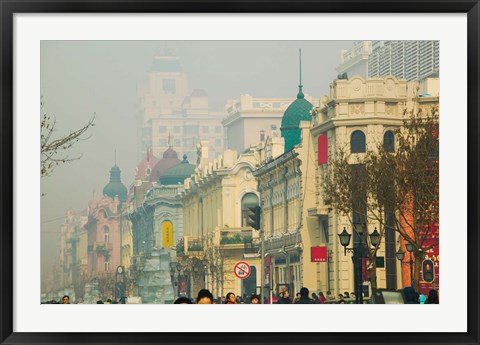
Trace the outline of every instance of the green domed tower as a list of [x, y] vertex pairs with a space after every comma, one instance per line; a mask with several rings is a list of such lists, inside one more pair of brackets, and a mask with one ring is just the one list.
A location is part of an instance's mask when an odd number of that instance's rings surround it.
[[160, 176], [159, 181], [161, 185], [170, 185], [183, 184], [184, 180], [189, 177], [193, 174], [195, 169], [195, 165], [189, 163], [187, 159], [187, 155], [183, 154], [183, 159], [181, 163], [168, 169], [165, 173]]
[[119, 167], [115, 164], [110, 171], [110, 182], [104, 187], [103, 191], [103, 195], [113, 198], [118, 195], [120, 201], [122, 202], [126, 201], [127, 197], [127, 188], [122, 184], [120, 174], [121, 176], [121, 171]]
[[301, 49], [300, 52], [300, 78], [299, 91], [297, 95], [297, 99], [289, 105], [283, 116], [281, 124], [281, 135], [285, 140], [285, 153], [301, 142], [301, 132], [299, 125], [301, 121], [311, 121], [311, 115], [310, 113], [313, 106], [310, 102], [305, 99], [302, 90], [303, 87], [301, 79]]

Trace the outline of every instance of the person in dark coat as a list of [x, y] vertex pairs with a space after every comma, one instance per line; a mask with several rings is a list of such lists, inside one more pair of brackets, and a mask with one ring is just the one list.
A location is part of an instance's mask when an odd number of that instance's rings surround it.
[[299, 304], [313, 304], [313, 301], [308, 297], [309, 293], [309, 292], [308, 288], [304, 287], [303, 286], [300, 290], [300, 299], [296, 302], [294, 303]]
[[277, 304], [292, 304], [292, 301], [289, 295], [289, 292], [287, 291], [285, 291], [280, 293], [280, 296], [277, 302]]
[[433, 289], [429, 291], [429, 294], [426, 301], [425, 300], [425, 304], [439, 304], [439, 299], [438, 294], [436, 290]]
[[403, 291], [404, 293], [405, 300], [405, 304], [419, 304], [418, 300], [417, 295], [413, 287], [409, 286], [407, 287], [405, 287]]

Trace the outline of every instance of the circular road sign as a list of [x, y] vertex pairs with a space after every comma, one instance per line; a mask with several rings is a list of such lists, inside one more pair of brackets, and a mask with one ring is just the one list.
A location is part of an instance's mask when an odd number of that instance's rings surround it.
[[243, 279], [244, 279], [250, 276], [251, 270], [250, 266], [245, 262], [238, 262], [234, 267], [234, 273], [238, 278]]

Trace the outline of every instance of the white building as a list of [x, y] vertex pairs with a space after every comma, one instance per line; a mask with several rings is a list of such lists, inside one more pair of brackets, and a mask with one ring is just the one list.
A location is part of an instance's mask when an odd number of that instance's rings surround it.
[[348, 78], [359, 76], [363, 78], [368, 78], [392, 76], [398, 79], [415, 80], [422, 80], [428, 77], [438, 76], [439, 70], [439, 41], [363, 41], [361, 42], [355, 42], [351, 50], [342, 50], [340, 56], [340, 64], [337, 68], [338, 74], [347, 73]]

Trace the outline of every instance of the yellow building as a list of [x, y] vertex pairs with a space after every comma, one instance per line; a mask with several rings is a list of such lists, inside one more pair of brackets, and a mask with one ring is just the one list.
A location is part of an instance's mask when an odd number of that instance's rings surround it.
[[[258, 233], [246, 225], [247, 219], [246, 214], [248, 207], [259, 205], [259, 196], [256, 189], [257, 182], [251, 173], [259, 163], [259, 152], [253, 148], [239, 155], [234, 150], [227, 150], [210, 163], [208, 156], [208, 142], [202, 141], [198, 147], [199, 157], [195, 171], [191, 178], [185, 180], [185, 189], [182, 195], [184, 222], [184, 238], [177, 245], [177, 260], [181, 263], [182, 269], [181, 276], [188, 276], [189, 294], [194, 297], [199, 289], [206, 287], [217, 297], [224, 296], [229, 292], [248, 295], [259, 292], [260, 274], [258, 247]], [[247, 262], [251, 268], [251, 275], [245, 279], [238, 279], [233, 272], [235, 264], [242, 261]]]

